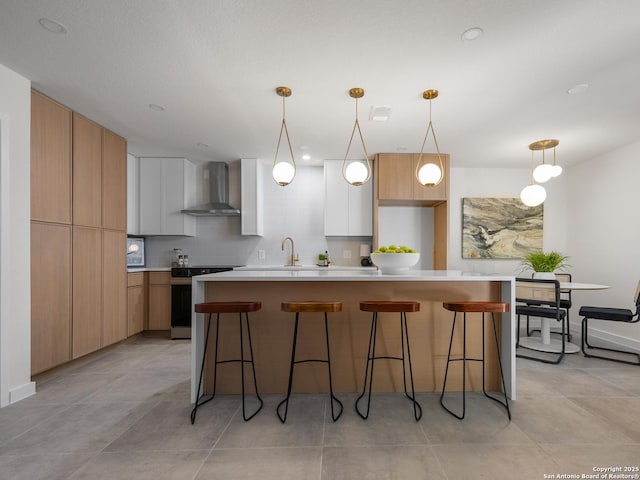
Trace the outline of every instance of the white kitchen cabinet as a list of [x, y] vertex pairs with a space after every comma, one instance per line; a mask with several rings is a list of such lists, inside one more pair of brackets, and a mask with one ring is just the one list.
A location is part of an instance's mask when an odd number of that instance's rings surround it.
[[373, 232], [373, 188], [373, 179], [361, 186], [350, 185], [342, 176], [342, 160], [325, 160], [324, 165], [325, 205], [325, 215], [324, 226], [325, 236], [371, 236]]
[[127, 234], [132, 235], [139, 235], [140, 231], [139, 224], [139, 159], [129, 153], [127, 156]]
[[264, 236], [264, 214], [263, 210], [264, 206], [263, 193], [263, 166], [259, 159], [241, 159], [241, 234], [245, 235]]
[[193, 216], [181, 213], [182, 210], [194, 205], [196, 201], [195, 189], [196, 185], [196, 165], [184, 158], [164, 158], [143, 157], [139, 158], [139, 235], [171, 235], [196, 236], [196, 220]]

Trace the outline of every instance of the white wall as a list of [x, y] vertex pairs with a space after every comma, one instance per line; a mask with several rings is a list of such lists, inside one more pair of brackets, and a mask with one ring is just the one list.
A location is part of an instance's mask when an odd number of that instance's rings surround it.
[[15, 402], [36, 392], [35, 385], [30, 379], [30, 215], [30, 81], [0, 64], [0, 116], [2, 120], [2, 153], [0, 175], [0, 347], [0, 407]]
[[[496, 168], [451, 168], [449, 214], [449, 240], [448, 261], [449, 269], [475, 272], [517, 275], [520, 270], [520, 260], [462, 259], [462, 199], [466, 197], [519, 197], [520, 191], [531, 182], [531, 170], [527, 168], [500, 169]], [[556, 250], [572, 257], [567, 241], [568, 232], [566, 224], [567, 211], [567, 179], [569, 172], [544, 184], [548, 194], [544, 206], [543, 250]]]
[[[568, 209], [571, 213], [567, 218], [567, 229], [570, 233], [568, 243], [574, 277], [585, 282], [605, 284], [610, 286], [608, 290], [588, 292], [574, 292], [574, 303], [635, 309], [633, 302], [633, 295], [640, 277], [640, 216], [637, 209], [640, 204], [640, 142], [616, 150], [600, 157], [581, 163], [569, 169], [567, 173], [568, 185]], [[604, 337], [640, 350], [640, 324], [620, 324], [612, 322], [593, 322], [590, 328], [599, 329], [604, 328], [608, 334], [600, 333]], [[577, 320], [577, 310], [574, 316]]]

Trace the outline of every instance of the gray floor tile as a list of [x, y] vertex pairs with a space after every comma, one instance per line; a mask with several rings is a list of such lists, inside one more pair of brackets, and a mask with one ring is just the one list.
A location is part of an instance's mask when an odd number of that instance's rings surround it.
[[[506, 409], [495, 402], [485, 397], [482, 393], [473, 392], [467, 393], [465, 418], [461, 420], [454, 417], [441, 407], [439, 400], [440, 394], [419, 394], [418, 399], [423, 406], [424, 414], [420, 423], [430, 444], [482, 443], [503, 444], [533, 444], [532, 440], [513, 422], [509, 421]], [[460, 415], [462, 411], [462, 402], [461, 395], [457, 393], [448, 393], [445, 397], [445, 404]]]
[[26, 432], [40, 423], [60, 413], [69, 407], [66, 405], [30, 405], [23, 402], [19, 402], [8, 406], [0, 410], [0, 446], [17, 436]]
[[72, 473], [89, 460], [93, 454], [46, 454], [42, 455], [20, 455], [0, 456], [0, 480], [65, 480]]
[[[382, 393], [372, 395], [370, 413], [368, 419], [364, 420], [356, 413], [354, 404], [358, 394], [341, 395], [345, 408], [342, 417], [336, 422], [327, 421], [325, 426], [324, 445], [329, 446], [397, 445], [418, 444], [426, 445], [427, 439], [419, 423], [414, 419], [413, 404], [404, 394], [396, 393]], [[361, 405], [366, 407], [366, 398], [362, 398]]]
[[621, 429], [617, 428], [608, 421], [581, 408], [575, 403], [563, 397], [547, 397], [533, 396], [529, 397], [525, 395], [519, 400], [514, 402], [512, 410], [513, 421], [518, 427], [535, 441], [539, 443], [571, 443], [624, 444], [634, 442]]
[[226, 429], [235, 413], [240, 409], [240, 396], [221, 396], [201, 407], [198, 411], [195, 423], [191, 424], [190, 419], [191, 405], [187, 402], [160, 402], [152, 408], [143, 417], [105, 448], [105, 451], [126, 451], [165, 450], [170, 446], [171, 451], [211, 449], [222, 433]]
[[285, 424], [281, 423], [275, 411], [277, 405], [284, 397], [280, 395], [263, 395], [264, 407], [254, 418], [247, 422], [243, 420], [242, 415], [236, 415], [215, 448], [289, 447], [314, 446], [320, 446], [322, 441], [325, 412], [326, 395], [291, 395], [287, 419]]
[[535, 446], [525, 448], [521, 446], [485, 444], [481, 445], [452, 445], [432, 446], [433, 450], [448, 479], [455, 480], [484, 480], [543, 479], [545, 473], [557, 473], [558, 466], [553, 459], [540, 448]]
[[605, 385], [623, 389], [628, 395], [640, 396], [640, 383], [638, 380], [640, 376], [640, 367], [623, 366], [625, 368], [611, 368], [611, 362], [607, 362], [607, 368], [592, 369], [586, 370], [587, 373], [605, 383]]
[[437, 458], [429, 446], [377, 446], [355, 447], [325, 447], [323, 453], [322, 480], [377, 480], [381, 479], [408, 480], [435, 480], [447, 478]]
[[[594, 472], [594, 467], [625, 466], [638, 467], [640, 462], [639, 457], [640, 448], [637, 444], [631, 445], [618, 445], [614, 446], [602, 445], [571, 445], [541, 444], [540, 446], [559, 466], [558, 472], [562, 473], [582, 475], [589, 475], [600, 472]], [[615, 472], [616, 474], [623, 473], [640, 473], [640, 472]], [[602, 473], [599, 478], [604, 479], [604, 475]]]
[[166, 374], [163, 372], [142, 372], [136, 371], [123, 375], [107, 386], [97, 389], [94, 394], [84, 399], [85, 402], [97, 402], [101, 403], [120, 402], [144, 402], [161, 398], [169, 392], [173, 390], [176, 385], [184, 383], [186, 374]]
[[620, 431], [638, 443], [638, 458], [640, 461], [640, 397], [618, 397], [610, 398], [588, 397], [571, 397], [572, 401], [591, 413], [598, 418], [606, 420], [611, 425], [615, 425], [616, 429]]
[[102, 405], [79, 404], [65, 410], [59, 414], [39, 424], [27, 432], [0, 446], [0, 455], [60, 453], [98, 452], [118, 437], [143, 416], [148, 406], [141, 404], [114, 403]]
[[58, 375], [43, 382], [36, 382], [36, 395], [29, 397], [21, 402], [27, 405], [58, 404], [63, 406], [86, 401], [87, 398], [94, 396], [97, 390], [108, 390], [113, 383], [124, 375], [121, 373], [94, 373], [88, 371], [84, 373], [75, 375], [71, 374], [64, 374]]
[[286, 448], [232, 449], [214, 449], [195, 480], [215, 479], [236, 480], [320, 480], [322, 450], [321, 447]]
[[108, 452], [97, 454], [70, 476], [68, 480], [182, 480], [195, 478], [209, 452], [207, 451], [195, 451], [179, 452], [165, 451], [163, 452]]

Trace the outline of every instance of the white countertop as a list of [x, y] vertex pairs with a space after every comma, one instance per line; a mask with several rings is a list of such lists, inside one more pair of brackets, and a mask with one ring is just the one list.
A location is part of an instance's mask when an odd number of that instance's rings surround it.
[[172, 268], [168, 267], [127, 267], [127, 272], [129, 273], [142, 272], [152, 272], [163, 271], [170, 272]]
[[298, 269], [291, 268], [290, 270], [250, 270], [238, 269], [231, 271], [192, 277], [193, 282], [225, 281], [308, 281], [514, 281], [516, 277], [510, 276], [493, 274], [469, 273], [458, 271], [408, 270], [406, 274], [394, 275], [383, 274], [378, 270], [371, 268], [357, 268], [349, 270], [340, 270], [332, 268], [317, 268], [316, 270]]
[[369, 271], [376, 270], [375, 266], [366, 267], [358, 266], [344, 266], [336, 265], [324, 266], [309, 264], [311, 265], [282, 266], [284, 265], [259, 265], [234, 267], [234, 270], [239, 271], [319, 271], [323, 270], [338, 271]]

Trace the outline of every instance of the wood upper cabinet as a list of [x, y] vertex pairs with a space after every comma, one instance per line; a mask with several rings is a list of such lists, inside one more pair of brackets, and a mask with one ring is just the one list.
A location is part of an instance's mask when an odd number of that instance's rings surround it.
[[102, 344], [102, 271], [103, 267], [102, 250], [102, 231], [98, 229], [73, 226], [73, 355], [74, 359], [101, 348]]
[[32, 90], [31, 105], [31, 219], [37, 220], [68, 224], [72, 223], [71, 196], [72, 167], [71, 144], [72, 112], [68, 109], [45, 96]]
[[102, 230], [102, 299], [102, 347], [115, 343], [127, 337], [127, 279], [126, 262], [124, 257], [126, 250], [126, 233], [122, 231], [106, 230]]
[[127, 225], [127, 144], [125, 139], [106, 129], [102, 129], [102, 226], [108, 229], [126, 231]]
[[[449, 183], [449, 154], [441, 154], [444, 170], [444, 178], [441, 183], [434, 187], [425, 187], [418, 182], [415, 176], [416, 163], [418, 159], [418, 154], [377, 154], [376, 159], [376, 167], [377, 197], [380, 202], [388, 201], [391, 205], [395, 202], [429, 206], [448, 199]], [[422, 163], [430, 161], [438, 164], [438, 156], [434, 154], [423, 154]]]
[[31, 222], [31, 262], [33, 271], [31, 277], [31, 374], [37, 374], [71, 360], [71, 350], [70, 346], [72, 309], [71, 305], [72, 279], [71, 246], [72, 238], [71, 225]]
[[73, 224], [77, 225], [98, 227], [102, 226], [102, 127], [74, 112], [73, 117]]

